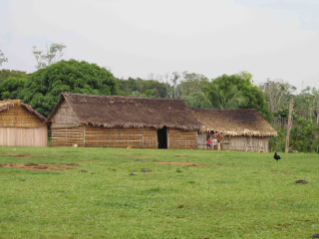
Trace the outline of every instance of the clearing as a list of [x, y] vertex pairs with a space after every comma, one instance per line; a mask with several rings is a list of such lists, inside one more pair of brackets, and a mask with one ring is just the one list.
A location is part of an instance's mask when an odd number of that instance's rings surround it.
[[[318, 154], [289, 154], [279, 153], [282, 158], [278, 163], [273, 158], [273, 154], [217, 151], [182, 150], [154, 150], [95, 148], [12, 148], [0, 147], [0, 209], [0, 222], [1, 238], [166, 238], [308, 238], [319, 232], [318, 206], [319, 190], [319, 172]], [[306, 179], [306, 184], [294, 182]]]

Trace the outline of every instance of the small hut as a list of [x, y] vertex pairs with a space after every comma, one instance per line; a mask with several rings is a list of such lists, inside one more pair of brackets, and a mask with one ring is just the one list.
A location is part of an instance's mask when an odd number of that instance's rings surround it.
[[192, 108], [194, 115], [203, 126], [199, 132], [198, 139], [198, 149], [204, 149], [207, 136], [216, 131], [220, 133], [222, 132], [224, 136], [222, 144], [222, 150], [252, 151], [256, 152], [262, 149], [265, 153], [269, 151], [268, 145], [269, 137], [272, 136], [277, 136], [277, 133], [267, 121], [263, 119], [256, 109], [226, 110], [204, 109], [198, 109]]
[[69, 146], [76, 145], [80, 147], [108, 147], [131, 148], [157, 148], [180, 149], [197, 149], [197, 132], [201, 126], [183, 100], [179, 99], [148, 98], [142, 97], [118, 96], [83, 95], [79, 94], [62, 93], [60, 99], [48, 117], [47, 121], [50, 125], [52, 136], [52, 146]]
[[4, 101], [0, 101], [0, 146], [18, 146], [41, 147], [47, 147], [47, 125], [45, 124], [46, 118], [34, 110], [30, 105], [24, 104], [19, 100], [8, 100]]

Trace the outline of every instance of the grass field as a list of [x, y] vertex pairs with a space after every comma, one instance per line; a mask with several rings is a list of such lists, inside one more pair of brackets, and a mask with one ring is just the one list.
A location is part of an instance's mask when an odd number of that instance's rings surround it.
[[[59, 171], [37, 171], [0, 167], [0, 238], [201, 238], [309, 238], [319, 231], [319, 156], [312, 154], [280, 154], [283, 158], [277, 163], [273, 158], [273, 154], [264, 153], [226, 152], [187, 150], [149, 150], [94, 148], [0, 148], [0, 164], [21, 164], [30, 163], [51, 165], [80, 164], [67, 170]], [[198, 166], [155, 164], [160, 161], [200, 163], [204, 165]], [[299, 179], [308, 180], [308, 184], [294, 184]], [[36, 155], [47, 155], [51, 157], [37, 157]], [[140, 172], [143, 168], [152, 172]], [[29, 154], [35, 155], [30, 157], [20, 156]], [[130, 176], [131, 172], [137, 175]]]

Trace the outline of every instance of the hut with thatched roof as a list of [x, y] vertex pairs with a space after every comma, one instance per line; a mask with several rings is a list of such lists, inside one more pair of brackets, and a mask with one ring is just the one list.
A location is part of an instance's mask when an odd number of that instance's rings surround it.
[[256, 152], [262, 149], [265, 153], [269, 151], [268, 145], [269, 137], [272, 136], [277, 136], [277, 133], [267, 121], [263, 119], [256, 109], [226, 110], [204, 109], [198, 109], [192, 108], [194, 115], [203, 126], [200, 131], [198, 137], [198, 148], [201, 149], [205, 148], [206, 137], [216, 131], [220, 133], [222, 132], [224, 136], [222, 144], [222, 149], [225, 150], [252, 151]]
[[47, 125], [45, 124], [46, 118], [34, 110], [30, 105], [24, 104], [19, 100], [7, 100], [3, 101], [0, 101], [0, 146], [20, 146], [47, 147]]
[[52, 146], [72, 146], [72, 145], [92, 147], [104, 147], [139, 148], [197, 149], [197, 132], [201, 126], [183, 100], [179, 99], [168, 99], [137, 97], [123, 96], [105, 96], [62, 93], [58, 102], [48, 117], [47, 121], [50, 125], [52, 136]]

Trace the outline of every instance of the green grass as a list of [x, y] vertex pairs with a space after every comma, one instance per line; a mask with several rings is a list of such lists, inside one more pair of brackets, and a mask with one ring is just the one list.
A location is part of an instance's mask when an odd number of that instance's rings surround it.
[[[309, 238], [314, 234], [319, 232], [319, 156], [312, 154], [279, 154], [283, 157], [277, 164], [272, 154], [264, 153], [227, 152], [184, 150], [149, 150], [94, 148], [0, 148], [0, 164], [11, 163], [80, 164], [72, 169], [63, 171], [31, 171], [0, 167], [0, 238], [179, 238]], [[208, 163], [202, 166], [166, 165], [154, 164], [158, 161], [171, 161]], [[49, 155], [54, 157], [41, 158], [37, 157], [27, 158], [3, 156], [4, 153], [13, 154], [26, 154]], [[310, 184], [300, 185], [293, 183], [299, 179], [307, 180]], [[143, 168], [153, 172], [141, 172]], [[129, 176], [131, 172], [137, 176]], [[85, 169], [86, 173], [78, 172]]]

